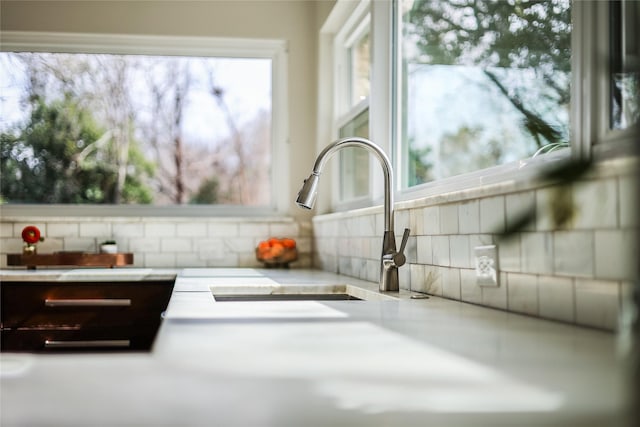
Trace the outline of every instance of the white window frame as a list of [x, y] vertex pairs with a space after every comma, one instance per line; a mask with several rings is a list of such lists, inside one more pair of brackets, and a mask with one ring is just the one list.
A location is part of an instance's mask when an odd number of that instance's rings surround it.
[[171, 205], [167, 206], [147, 205], [91, 205], [87, 204], [33, 205], [8, 204], [0, 206], [0, 213], [4, 216], [32, 215], [36, 205], [40, 216], [249, 216], [264, 216], [284, 214], [289, 210], [291, 196], [277, 189], [288, 188], [289, 176], [287, 77], [288, 46], [286, 41], [274, 39], [246, 39], [199, 37], [64, 33], [9, 31], [1, 31], [0, 36], [2, 40], [1, 51], [16, 52], [94, 53], [195, 56], [212, 56], [232, 58], [263, 58], [272, 60], [272, 102], [271, 143], [272, 156], [271, 171], [271, 205], [262, 207], [227, 205]]
[[[608, 61], [609, 53], [609, 21], [608, 2], [591, 2], [572, 0], [572, 93], [570, 117], [570, 148], [550, 153], [407, 188], [402, 188], [400, 176], [404, 173], [400, 169], [402, 162], [400, 149], [401, 129], [400, 93], [395, 90], [401, 76], [397, 67], [401, 62], [401, 50], [394, 44], [394, 40], [400, 40], [400, 27], [401, 13], [397, 13], [398, 1], [371, 1], [372, 22], [370, 36], [372, 51], [370, 102], [370, 139], [384, 149], [392, 160], [395, 172], [396, 200], [400, 202], [453, 192], [468, 190], [488, 185], [527, 182], [534, 178], [551, 163], [577, 158], [597, 160], [611, 155], [629, 155], [637, 146], [638, 126], [623, 130], [613, 130], [609, 128], [609, 65]], [[382, 193], [380, 186], [382, 179], [373, 178], [371, 204], [380, 202]], [[337, 210], [350, 209], [349, 205], [334, 203], [333, 208]], [[336, 8], [349, 1], [338, 0]], [[373, 166], [374, 173], [380, 168]], [[321, 83], [321, 92], [326, 89]]]
[[[361, 0], [353, 4], [352, 10], [342, 12], [342, 16], [335, 18], [340, 20], [339, 30], [335, 34], [333, 38], [333, 73], [335, 80], [333, 87], [333, 101], [332, 140], [338, 139], [341, 128], [369, 109], [370, 105], [370, 96], [354, 104], [352, 98], [353, 68], [351, 62], [350, 50], [365, 32], [369, 33], [371, 47], [371, 2], [367, 0]], [[369, 177], [368, 182], [369, 188], [366, 195], [350, 198], [342, 198], [340, 188], [342, 181], [341, 171], [337, 164], [335, 168], [336, 172], [332, 180], [331, 203], [333, 209], [350, 209], [369, 205], [371, 201], [373, 188], [372, 184], [374, 180], [372, 172], [375, 167], [369, 157]], [[369, 127], [371, 126], [370, 115], [369, 111]]]
[[[572, 0], [572, 61], [570, 131], [570, 148], [484, 169], [407, 188], [401, 188], [399, 178], [396, 187], [399, 201], [408, 200], [452, 192], [456, 192], [488, 185], [530, 181], [551, 163], [576, 158], [597, 160], [603, 157], [633, 153], [638, 133], [638, 126], [623, 130], [610, 130], [609, 125], [609, 19], [608, 2], [591, 2]], [[394, 10], [387, 12], [394, 23], [395, 34], [386, 47], [395, 58], [394, 65], [400, 64], [401, 52], [393, 44], [392, 39], [400, 40], [402, 15]], [[401, 126], [395, 126], [393, 131], [394, 151], [394, 166], [397, 176], [401, 176]], [[393, 114], [397, 124], [401, 119], [401, 93], [393, 91]], [[397, 69], [393, 72], [396, 84], [400, 84], [401, 75]]]

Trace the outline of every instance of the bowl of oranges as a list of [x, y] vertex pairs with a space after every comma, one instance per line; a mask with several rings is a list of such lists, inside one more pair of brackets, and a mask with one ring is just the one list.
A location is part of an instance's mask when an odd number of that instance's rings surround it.
[[295, 240], [290, 238], [277, 238], [273, 237], [259, 243], [256, 249], [256, 256], [257, 260], [265, 264], [266, 267], [277, 267], [288, 268], [290, 263], [297, 260], [298, 256], [298, 253]]

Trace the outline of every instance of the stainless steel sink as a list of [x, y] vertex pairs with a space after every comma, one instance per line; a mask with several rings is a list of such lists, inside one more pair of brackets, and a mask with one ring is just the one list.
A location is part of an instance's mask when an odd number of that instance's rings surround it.
[[325, 301], [348, 300], [361, 300], [363, 299], [347, 294], [260, 294], [218, 295], [213, 294], [215, 301], [220, 302], [256, 301]]
[[227, 285], [221, 284], [211, 285], [210, 290], [216, 302], [231, 302], [288, 301], [351, 301], [397, 299], [391, 296], [355, 286], [330, 284], [332, 285], [312, 284], [289, 284], [283, 285], [275, 283], [266, 284], [248, 284], [239, 284]]

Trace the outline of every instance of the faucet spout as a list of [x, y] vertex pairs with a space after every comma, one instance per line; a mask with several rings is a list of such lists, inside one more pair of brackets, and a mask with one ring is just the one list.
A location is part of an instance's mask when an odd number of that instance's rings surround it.
[[383, 171], [384, 181], [384, 226], [382, 254], [380, 264], [380, 291], [399, 291], [398, 274], [398, 267], [404, 264], [405, 260], [403, 253], [409, 234], [409, 230], [405, 229], [400, 253], [396, 249], [394, 230], [394, 197], [393, 174], [391, 163], [385, 152], [378, 146], [368, 139], [356, 137], [348, 137], [336, 141], [330, 144], [322, 150], [315, 161], [311, 175], [306, 179], [298, 195], [296, 202], [301, 208], [310, 209], [314, 206], [320, 174], [325, 164], [330, 157], [342, 148], [353, 147], [360, 147], [366, 149], [378, 159]]

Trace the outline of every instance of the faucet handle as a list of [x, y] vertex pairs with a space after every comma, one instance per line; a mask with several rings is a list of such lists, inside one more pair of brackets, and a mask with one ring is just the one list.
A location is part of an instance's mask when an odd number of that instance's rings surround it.
[[405, 257], [404, 252], [410, 233], [410, 229], [405, 228], [399, 250], [393, 256], [394, 263], [398, 268], [406, 263], [406, 255]]

